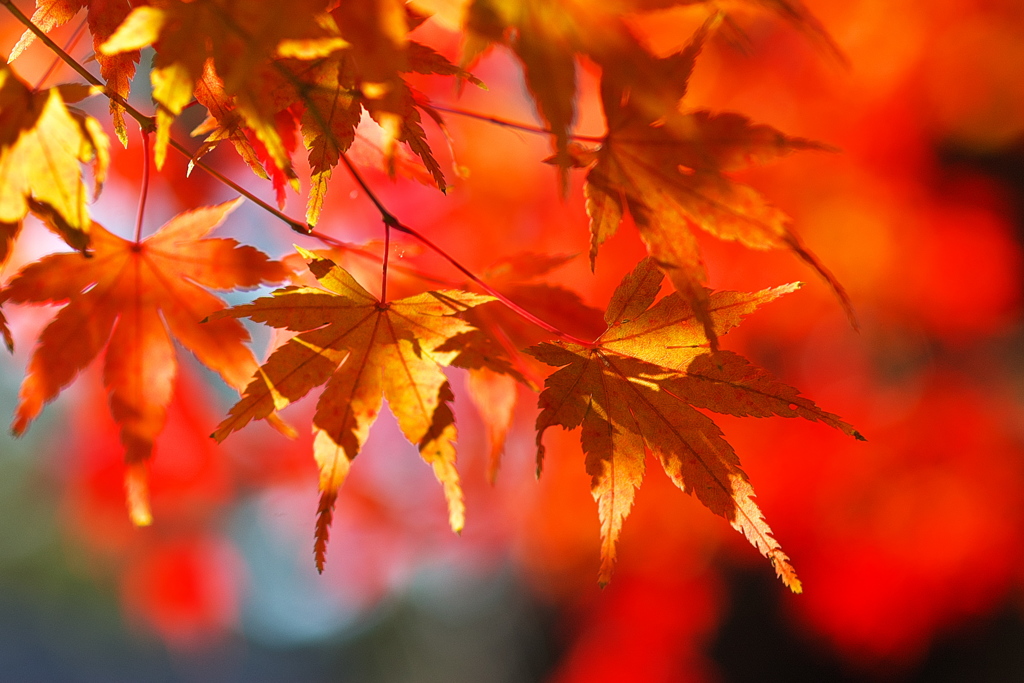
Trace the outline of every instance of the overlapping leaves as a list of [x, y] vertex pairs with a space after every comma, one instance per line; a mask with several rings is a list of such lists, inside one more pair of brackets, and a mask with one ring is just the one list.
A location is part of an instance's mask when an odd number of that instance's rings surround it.
[[[561, 368], [549, 377], [539, 403], [542, 410], [537, 421], [538, 471], [544, 455], [543, 434], [555, 424], [567, 429], [582, 427], [581, 439], [601, 522], [602, 549], [601, 582], [609, 581], [615, 559], [615, 545], [645, 472], [645, 452], [650, 450], [675, 485], [727, 520], [772, 562], [779, 576], [795, 593], [801, 590], [799, 579], [753, 499], [754, 493], [735, 453], [717, 426], [697, 408], [739, 416], [769, 416], [798, 417], [822, 422], [857, 438], [862, 438], [852, 427], [733, 352], [710, 352], [708, 339], [692, 308], [676, 293], [654, 303], [664, 276], [649, 258], [624, 279], [613, 296], [604, 318], [609, 328], [590, 346], [558, 341], [533, 346], [528, 352], [547, 364]], [[724, 334], [757, 307], [795, 289], [795, 284], [754, 293], [721, 292], [710, 295], [708, 309], [716, 334]]]
[[[281, 206], [287, 185], [300, 186], [290, 160], [300, 133], [311, 170], [306, 222], [319, 221], [332, 172], [350, 149], [361, 121], [380, 126], [384, 156], [394, 171], [396, 143], [405, 143], [437, 188], [447, 189], [445, 175], [427, 140], [422, 114], [443, 126], [439, 112], [407, 82], [408, 74], [436, 74], [478, 82], [463, 68], [492, 43], [507, 44], [522, 65], [527, 88], [552, 136], [563, 188], [571, 167], [588, 167], [585, 191], [591, 226], [591, 258], [629, 215], [651, 255], [616, 291], [605, 317], [608, 328], [593, 344], [544, 343], [529, 352], [555, 368], [541, 397], [537, 456], [549, 426], [579, 427], [602, 525], [602, 582], [610, 577], [617, 539], [644, 473], [645, 450], [654, 453], [671, 479], [744, 534], [795, 591], [800, 583], [756, 505], [736, 455], [701, 408], [735, 415], [805, 417], [860, 437], [851, 427], [736, 355], [717, 350], [718, 338], [756, 307], [792, 289], [710, 295], [694, 229], [756, 249], [789, 248], [825, 276], [847, 306], [843, 291], [791, 230], [788, 219], [753, 189], [732, 180], [728, 172], [798, 150], [825, 148], [738, 116], [680, 109], [695, 59], [721, 16], [711, 0], [627, 0], [594, 4], [554, 0], [474, 0], [468, 3], [463, 67], [408, 36], [424, 20], [399, 0], [299, 0], [290, 4], [200, 0], [159, 0], [133, 4], [108, 0], [38, 0], [33, 20], [47, 32], [85, 8], [107, 90], [126, 97], [140, 48], [152, 46], [156, 54], [150, 75], [156, 104], [156, 166], [163, 162], [173, 120], [195, 98], [210, 114], [194, 132], [208, 135], [196, 158], [227, 139], [256, 173], [273, 181]], [[106, 140], [95, 121], [66, 108], [59, 89], [33, 92], [4, 66], [0, 79], [0, 265], [29, 209], [42, 217], [74, 247], [84, 251], [93, 232], [93, 260], [62, 253], [27, 267], [0, 295], [0, 302], [69, 302], [43, 332], [22, 390], [14, 427], [18, 433], [106, 346], [104, 377], [129, 461], [129, 494], [137, 523], [149, 519], [140, 472], [162, 423], [175, 371], [172, 335], [245, 394], [214, 434], [219, 439], [326, 384], [313, 419], [321, 495], [314, 555], [322, 570], [336, 496], [386, 398], [402, 430], [443, 483], [452, 528], [462, 529], [464, 509], [455, 461], [452, 393], [441, 367], [451, 364], [471, 369], [471, 393], [488, 405], [493, 470], [514, 409], [513, 378], [523, 380], [521, 366], [498, 357], [513, 346], [500, 313], [474, 308], [492, 299], [459, 291], [430, 292], [390, 302], [378, 301], [333, 262], [303, 251], [323, 289], [297, 286], [196, 322], [222, 304], [202, 288], [243, 288], [284, 278], [283, 267], [231, 241], [202, 239], [232, 208], [229, 204], [183, 213], [145, 242], [127, 242], [89, 221], [80, 164], [92, 162], [98, 189], [106, 170]], [[625, 14], [704, 3], [713, 15], [685, 49], [657, 58], [631, 33]], [[571, 142], [577, 107], [576, 60], [581, 55], [599, 66], [607, 134], [590, 150]], [[578, 298], [564, 290], [521, 283], [555, 263], [538, 259], [500, 287], [532, 308], [563, 317], [561, 303], [580, 309]], [[239, 316], [300, 333], [276, 350], [257, 372]], [[774, 11], [834, 49], [823, 30], [798, 0], [751, 0]], [[664, 272], [678, 292], [654, 303]], [[126, 141], [122, 109], [112, 101], [115, 131]], [[0, 311], [0, 335], [13, 342]], [[27, 32], [14, 56], [32, 40]]]
[[[89, 27], [96, 49], [106, 41], [127, 16], [131, 8], [127, 2], [116, 0], [37, 0], [36, 8], [30, 20], [44, 32], [48, 32], [70, 21], [81, 9], [86, 8]], [[126, 99], [130, 90], [130, 85], [140, 58], [139, 50], [130, 50], [114, 55], [105, 55], [97, 49], [96, 59], [100, 66], [100, 72], [109, 89]], [[123, 145], [127, 146], [127, 131], [124, 119], [124, 109], [118, 102], [110, 100], [110, 110], [116, 134]], [[10, 54], [9, 61], [13, 61], [31, 44], [35, 36], [27, 29]]]
[[[735, 114], [682, 113], [679, 108], [703, 41], [722, 19], [714, 14], [684, 49], [666, 57], [653, 56], [632, 34], [620, 14], [696, 2], [613, 3], [594, 10], [552, 0], [509, 3], [498, 0], [475, 0], [467, 15], [467, 26], [474, 37], [467, 45], [467, 61], [491, 42], [504, 42], [520, 57], [529, 89], [554, 138], [555, 154], [549, 161], [560, 167], [563, 183], [568, 167], [591, 166], [585, 188], [591, 224], [591, 260], [595, 259], [599, 246], [615, 233], [627, 212], [633, 219], [647, 248], [684, 298], [692, 305], [714, 349], [718, 347], [705, 290], [707, 275], [692, 227], [755, 249], [788, 248], [825, 276], [849, 313], [851, 308], [841, 287], [792, 232], [788, 218], [752, 188], [734, 181], [724, 173], [801, 149], [827, 149], [824, 145], [784, 134]], [[576, 102], [575, 57], [584, 54], [602, 67], [601, 94], [608, 131], [600, 147], [588, 150], [570, 142]], [[827, 36], [799, 2], [764, 2], [768, 6], [814, 35]]]
[[99, 46], [99, 53], [110, 56], [132, 52], [152, 45], [157, 53], [151, 74], [154, 98], [158, 104], [155, 158], [158, 167], [162, 166], [173, 120], [192, 99], [197, 82], [202, 78], [207, 60], [212, 60], [228, 94], [234, 97], [235, 107], [281, 169], [291, 166], [287, 152], [273, 124], [273, 115], [261, 86], [267, 61], [273, 57], [316, 58], [326, 56], [345, 45], [334, 22], [326, 12], [327, 0], [302, 0], [286, 3], [241, 3], [224, 0], [200, 0], [192, 3], [179, 0], [159, 0], [151, 4], [135, 7], [113, 34]]

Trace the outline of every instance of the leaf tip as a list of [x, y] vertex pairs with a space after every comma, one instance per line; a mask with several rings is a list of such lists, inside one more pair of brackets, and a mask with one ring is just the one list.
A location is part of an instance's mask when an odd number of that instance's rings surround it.
[[130, 520], [135, 527], [146, 527], [152, 525], [153, 521], [149, 495], [148, 474], [144, 463], [131, 463], [125, 473], [125, 481], [126, 499]]
[[326, 562], [326, 552], [337, 496], [337, 489], [322, 490], [319, 502], [315, 530], [314, 555], [315, 565], [319, 574], [323, 573]]
[[11, 433], [14, 437], [19, 438], [24, 434], [30, 421], [28, 417], [20, 412], [16, 414], [16, 416], [11, 425]]
[[270, 426], [285, 437], [291, 440], [298, 438], [298, 431], [289, 423], [281, 418], [276, 412], [269, 415], [265, 418]]
[[293, 247], [303, 258], [311, 260], [319, 258], [315, 253], [297, 244], [292, 244]]

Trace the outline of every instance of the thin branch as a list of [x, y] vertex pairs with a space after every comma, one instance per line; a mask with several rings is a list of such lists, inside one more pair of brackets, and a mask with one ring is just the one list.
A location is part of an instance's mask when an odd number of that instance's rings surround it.
[[304, 235], [311, 235], [313, 230], [311, 226], [304, 222], [290, 217], [260, 198], [202, 160], [194, 159], [194, 155], [182, 144], [173, 138], [168, 142], [170, 146], [192, 162], [195, 166], [201, 169], [223, 184], [235, 191], [261, 208], [287, 224], [294, 231]]
[[393, 227], [397, 230], [410, 235], [447, 260], [450, 264], [491, 295], [500, 301], [518, 315], [544, 330], [567, 341], [589, 347], [593, 346], [593, 341], [584, 340], [567, 333], [539, 318], [514, 302], [470, 271], [451, 256], [419, 232], [401, 223], [397, 223]]
[[[344, 163], [349, 174], [364, 192], [381, 215], [382, 219], [385, 224], [394, 227], [398, 224], [397, 218], [389, 212], [344, 152], [339, 152], [341, 161]], [[322, 128], [327, 131], [334, 144], [341, 150], [332, 132], [326, 125]], [[310, 104], [303, 95], [304, 104], [305, 102], [308, 108]], [[318, 120], [318, 124], [323, 123]]]
[[[48, 67], [35, 84], [33, 90], [38, 91], [46, 81], [56, 70], [62, 60], [58, 55], [54, 55], [53, 59]], [[70, 52], [77, 44], [82, 35], [87, 22], [87, 18], [83, 18], [63, 48], [66, 52]]]
[[89, 83], [102, 89], [104, 95], [120, 105], [146, 130], [152, 130], [156, 127], [153, 118], [142, 113], [130, 104], [126, 99], [116, 92], [108, 88], [106, 84], [87, 70], [76, 60], [57, 44], [19, 9], [12, 0], [0, 0], [10, 13], [63, 61], [73, 69]]
[[[554, 135], [553, 131], [543, 127], [526, 124], [459, 108], [431, 103], [431, 107], [436, 110], [455, 115], [478, 120], [513, 129], [531, 133], [546, 135]], [[605, 143], [605, 137], [570, 133], [568, 137], [576, 141], [596, 143]]]

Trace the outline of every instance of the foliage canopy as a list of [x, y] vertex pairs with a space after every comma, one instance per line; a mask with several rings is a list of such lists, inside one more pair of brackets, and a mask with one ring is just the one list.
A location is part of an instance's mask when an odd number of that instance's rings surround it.
[[[321, 570], [338, 490], [386, 400], [402, 432], [431, 466], [445, 493], [452, 530], [461, 531], [466, 514], [456, 466], [453, 392], [443, 367], [463, 367], [492, 434], [495, 465], [510, 422], [516, 382], [535, 388], [546, 372], [537, 421], [538, 475], [548, 427], [579, 428], [601, 524], [601, 583], [610, 580], [617, 539], [651, 452], [677, 486], [726, 519], [769, 559], [786, 585], [799, 593], [800, 581], [753, 499], [753, 489], [720, 429], [702, 410], [740, 416], [804, 417], [862, 439], [852, 427], [735, 353], [720, 349], [720, 337], [761, 305], [797, 288], [794, 284], [752, 293], [711, 291], [695, 233], [701, 231], [755, 250], [789, 249], [826, 280], [847, 312], [852, 310], [840, 285], [799, 239], [787, 216], [731, 172], [797, 151], [830, 149], [734, 114], [689, 109], [686, 86], [706, 40], [736, 26], [711, 0], [630, 0], [597, 4], [558, 0], [473, 0], [465, 5], [461, 57], [453, 60], [415, 37], [435, 3], [370, 0], [229, 1], [39, 0], [31, 20], [3, 1], [28, 26], [10, 59], [85, 8], [101, 77], [94, 76], [51, 41], [47, 45], [76, 69], [86, 83], [42, 89], [28, 86], [8, 64], [0, 68], [0, 265], [6, 261], [29, 213], [74, 249], [27, 265], [0, 289], [0, 304], [64, 304], [39, 336], [12, 425], [17, 434], [102, 351], [104, 383], [124, 447], [129, 511], [135, 524], [151, 523], [145, 475], [154, 440], [163, 428], [176, 370], [175, 339], [242, 395], [212, 436], [220, 441], [255, 419], [269, 419], [285, 434], [292, 430], [275, 412], [324, 384], [312, 422], [321, 493], [314, 549]], [[456, 88], [486, 85], [471, 72], [478, 59], [497, 44], [516, 57], [543, 128], [490, 119], [549, 136], [556, 181], [568, 193], [570, 174], [583, 171], [592, 269], [604, 243], [625, 223], [633, 223], [650, 256], [623, 279], [604, 312], [605, 331], [586, 338], [563, 331], [572, 324], [585, 329], [594, 312], [567, 289], [528, 284], [561, 263], [557, 255], [510, 256], [480, 277], [386, 207], [368, 183], [358, 150], [372, 137], [385, 171], [426, 181], [442, 192], [458, 195], [444, 164], [445, 115], [486, 117], [435, 103], [415, 85], [424, 76], [447, 78]], [[107, 96], [113, 132], [127, 146], [127, 116], [139, 123], [156, 169], [164, 168], [170, 147], [228, 184], [202, 157], [228, 142], [254, 173], [271, 184], [278, 208], [242, 192], [292, 229], [321, 240], [326, 248], [278, 261], [234, 240], [207, 237], [237, 202], [186, 210], [148, 238], [140, 236], [147, 188], [144, 181], [134, 239], [120, 238], [89, 218], [87, 200], [101, 192], [111, 147], [102, 124], [72, 106], [84, 97]], [[338, 264], [354, 248], [318, 230], [332, 222], [324, 203], [339, 165], [380, 212], [384, 240], [379, 298]], [[441, 256], [468, 278], [461, 288], [429, 289], [430, 276], [420, 272], [421, 290], [395, 300], [387, 297], [392, 234], [403, 233]], [[668, 56], [656, 56], [629, 28], [630, 15], [692, 4], [707, 18], [685, 45]], [[576, 134], [579, 68], [597, 68], [606, 132], [598, 137]], [[757, 0], [755, 4], [793, 24], [833, 54], [839, 55], [819, 23], [795, 0]], [[249, 349], [240, 316], [293, 333], [259, 366]], [[142, 51], [150, 49], [151, 115], [128, 101]], [[175, 137], [174, 122], [192, 105], [206, 109], [206, 119], [191, 132], [202, 141], [193, 151]], [[272, 295], [228, 309], [209, 290], [246, 289], [283, 283]], [[308, 188], [304, 221], [282, 214], [288, 189]], [[550, 340], [522, 349], [516, 327], [526, 321]], [[0, 312], [0, 330], [11, 347], [13, 336]], [[674, 291], [657, 300], [666, 275]]]

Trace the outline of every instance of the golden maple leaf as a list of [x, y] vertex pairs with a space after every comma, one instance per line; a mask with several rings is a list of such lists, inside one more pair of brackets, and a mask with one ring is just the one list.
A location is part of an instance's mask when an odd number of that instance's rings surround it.
[[[544, 363], [561, 368], [549, 377], [539, 400], [541, 412], [537, 419], [538, 473], [544, 456], [543, 434], [555, 424], [571, 430], [582, 425], [581, 439], [593, 496], [598, 504], [602, 536], [600, 582], [609, 581], [616, 555], [615, 544], [645, 472], [645, 451], [650, 449], [675, 484], [717, 514], [723, 516], [772, 562], [780, 578], [795, 592], [802, 590], [796, 574], [753, 499], [753, 491], [735, 453], [713, 421], [695, 408], [740, 416], [784, 416], [820, 421], [859, 439], [864, 438], [852, 427], [738, 355], [728, 352], [709, 353], [708, 339], [691, 306], [675, 292], [654, 303], [664, 277], [650, 257], [625, 278], [614, 293], [605, 316], [608, 329], [590, 346], [558, 341], [543, 343], [526, 350]], [[754, 293], [721, 292], [710, 295], [708, 310], [717, 334], [724, 334], [759, 306], [797, 288], [794, 284]]]
[[224, 320], [205, 326], [199, 321], [225, 304], [205, 289], [249, 288], [286, 279], [288, 272], [281, 263], [269, 260], [262, 252], [231, 239], [205, 238], [241, 200], [181, 213], [141, 242], [125, 240], [93, 222], [91, 259], [76, 253], [53, 254], [27, 266], [0, 292], [0, 303], [67, 303], [41, 333], [20, 390], [12, 430], [20, 436], [46, 403], [55, 398], [105, 347], [104, 378], [113, 417], [119, 426], [126, 459], [130, 515], [137, 525], [149, 524], [151, 517], [145, 491], [145, 463], [151, 454], [154, 440], [162, 430], [176, 375], [176, 360], [172, 337], [239, 391], [258, 365], [247, 346], [249, 335], [237, 320]]
[[320, 470], [320, 502], [315, 537], [315, 559], [318, 570], [323, 570], [328, 535], [338, 491], [386, 400], [405, 437], [417, 447], [443, 487], [448, 504], [450, 525], [455, 532], [463, 528], [465, 512], [455, 461], [456, 428], [449, 404], [453, 396], [441, 367], [450, 364], [459, 351], [440, 349], [449, 339], [474, 329], [456, 315], [494, 298], [455, 290], [428, 292], [384, 303], [367, 292], [350, 274], [330, 260], [299, 248], [323, 289], [315, 287], [287, 287], [270, 296], [211, 315], [211, 320], [245, 317], [276, 327], [301, 332], [272, 353], [212, 436], [220, 441], [255, 419], [263, 418], [306, 395], [312, 388], [326, 383], [313, 418], [314, 455]]
[[[89, 245], [90, 220], [87, 209], [88, 193], [82, 180], [81, 162], [93, 165], [94, 195], [98, 195], [105, 179], [109, 158], [109, 140], [96, 120], [67, 108], [59, 87], [34, 92], [5, 64], [0, 64], [0, 223], [10, 225], [20, 222], [31, 209], [49, 217], [48, 224], [73, 248], [83, 252]], [[11, 228], [5, 228], [6, 233], [13, 234]]]

